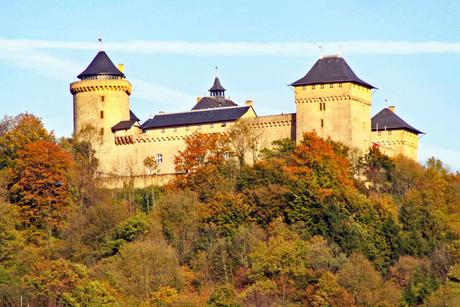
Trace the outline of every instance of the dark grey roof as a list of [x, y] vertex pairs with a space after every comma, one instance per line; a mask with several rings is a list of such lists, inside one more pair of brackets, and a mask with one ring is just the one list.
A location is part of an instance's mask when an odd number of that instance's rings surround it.
[[305, 76], [291, 84], [293, 86], [311, 85], [315, 84], [334, 83], [351, 82], [359, 84], [369, 88], [375, 88], [375, 87], [364, 81], [358, 78], [343, 58], [338, 56], [327, 56], [329, 57], [324, 57], [318, 60], [308, 72]]
[[112, 132], [129, 129], [136, 123], [140, 121], [134, 113], [130, 110], [130, 118], [129, 120], [121, 121], [111, 128], [112, 130]]
[[193, 110], [206, 109], [224, 107], [229, 107], [236, 106], [238, 105], [231, 100], [227, 99], [223, 97], [202, 97], [198, 102], [192, 109]]
[[130, 120], [140, 121], [140, 120], [130, 109]]
[[388, 108], [384, 108], [371, 119], [371, 127], [372, 131], [393, 130], [406, 130], [412, 132], [416, 134], [424, 134], [420, 131], [408, 124], [392, 111]]
[[213, 85], [209, 90], [210, 92], [219, 91], [226, 91], [226, 89], [222, 86], [218, 77], [216, 76], [214, 80], [214, 84]]
[[115, 76], [124, 77], [124, 75], [113, 63], [108, 56], [104, 51], [99, 51], [95, 57], [84, 71], [77, 76], [78, 78], [83, 79], [87, 77], [101, 75], [108, 75]]
[[148, 129], [166, 127], [191, 125], [205, 123], [232, 121], [239, 119], [252, 107], [248, 106], [242, 106], [240, 107], [235, 107], [219, 108], [193, 111], [178, 113], [172, 113], [158, 114], [141, 125], [142, 129]]

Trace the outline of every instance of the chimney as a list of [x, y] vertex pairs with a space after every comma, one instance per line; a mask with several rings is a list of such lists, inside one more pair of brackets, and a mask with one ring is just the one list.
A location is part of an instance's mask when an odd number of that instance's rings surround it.
[[389, 106], [388, 109], [392, 112], [394, 113], [395, 111], [395, 106]]
[[246, 106], [253, 106], [253, 101], [251, 100], [246, 100], [245, 103]]
[[118, 66], [118, 70], [123, 73], [124, 73], [124, 64], [119, 63]]

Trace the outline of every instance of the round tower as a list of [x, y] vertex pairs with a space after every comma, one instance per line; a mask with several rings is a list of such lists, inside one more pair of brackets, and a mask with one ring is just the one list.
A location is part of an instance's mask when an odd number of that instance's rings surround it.
[[104, 51], [100, 51], [85, 70], [77, 76], [80, 80], [70, 84], [70, 91], [73, 95], [74, 127], [74, 133], [77, 134], [84, 128], [90, 126], [94, 127], [100, 137], [100, 143], [113, 142], [113, 138], [112, 127], [122, 121], [130, 120], [130, 113], [129, 96], [132, 91], [132, 86], [125, 78], [123, 71], [122, 64], [118, 69], [113, 63]]

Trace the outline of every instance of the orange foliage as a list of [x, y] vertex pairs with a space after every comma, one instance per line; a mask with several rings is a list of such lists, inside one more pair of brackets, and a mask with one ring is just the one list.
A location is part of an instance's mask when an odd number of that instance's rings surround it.
[[69, 205], [68, 184], [68, 174], [73, 165], [73, 161], [69, 153], [65, 151], [56, 144], [46, 141], [38, 141], [25, 145], [24, 149], [19, 151], [16, 161], [15, 176], [11, 189], [13, 202], [20, 206], [22, 222], [26, 225], [33, 225], [39, 228], [46, 228], [55, 230], [61, 228], [65, 216]]
[[185, 139], [186, 149], [179, 152], [175, 159], [176, 171], [187, 174], [194, 173], [200, 168], [212, 165], [218, 165], [224, 162], [224, 153], [229, 152], [228, 147], [225, 145], [227, 137], [219, 134], [208, 134], [196, 133]]
[[289, 158], [288, 163], [284, 170], [290, 179], [296, 181], [301, 176], [309, 179], [321, 188], [321, 195], [326, 196], [332, 194], [334, 188], [338, 185], [352, 186], [352, 181], [350, 177], [349, 163], [345, 154], [346, 149], [338, 147], [340, 145], [329, 140], [325, 140], [317, 136], [315, 132], [305, 133], [302, 142], [296, 148]]

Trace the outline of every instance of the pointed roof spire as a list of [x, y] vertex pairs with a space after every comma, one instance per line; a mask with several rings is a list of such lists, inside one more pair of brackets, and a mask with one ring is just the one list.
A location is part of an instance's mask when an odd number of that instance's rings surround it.
[[216, 76], [214, 80], [214, 84], [213, 85], [209, 90], [210, 92], [219, 91], [226, 91], [226, 89], [222, 86], [218, 77]]
[[371, 89], [375, 88], [375, 87], [357, 77], [357, 76], [342, 57], [336, 55], [334, 56], [324, 56], [319, 59], [308, 72], [305, 76], [291, 84], [291, 86], [298, 86], [331, 83], [353, 82], [364, 86]]
[[100, 50], [85, 70], [77, 76], [79, 79], [83, 80], [91, 77], [95, 77], [103, 75], [107, 75], [122, 78], [125, 76], [113, 63], [105, 52], [105, 51]]
[[213, 85], [209, 90], [211, 96], [221, 97], [225, 97], [225, 93], [226, 89], [221, 85], [217, 72], [217, 66], [215, 67], [216, 73], [216, 74]]

